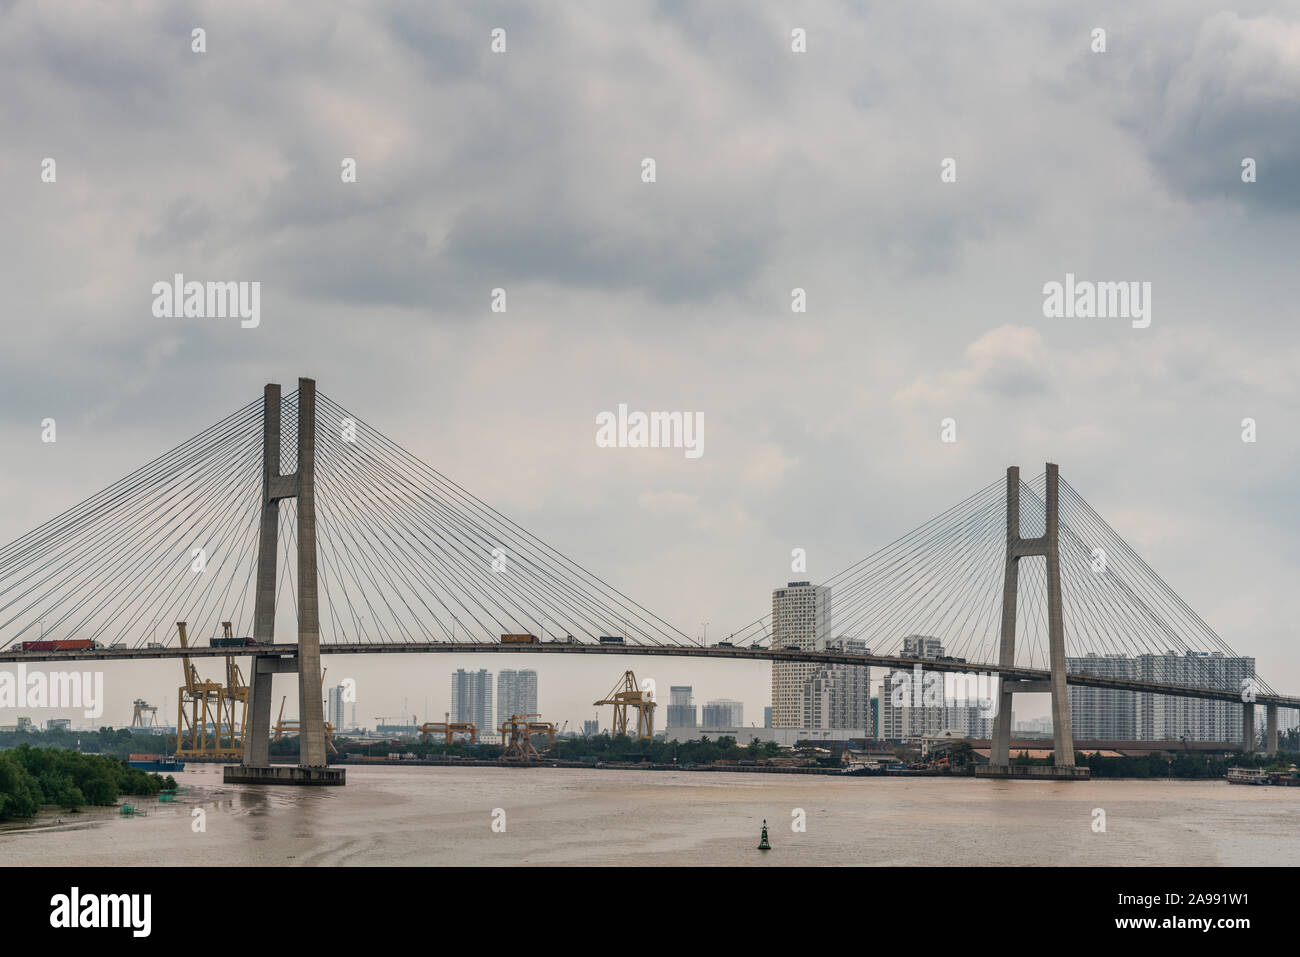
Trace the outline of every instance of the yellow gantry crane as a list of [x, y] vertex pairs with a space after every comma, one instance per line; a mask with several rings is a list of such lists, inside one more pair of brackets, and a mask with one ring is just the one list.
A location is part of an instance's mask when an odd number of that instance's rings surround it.
[[641, 738], [653, 738], [654, 712], [656, 705], [650, 693], [641, 691], [634, 673], [630, 669], [622, 677], [605, 699], [594, 702], [595, 706], [612, 705], [614, 710], [613, 721], [611, 728], [612, 735], [628, 734], [628, 709], [633, 708], [637, 710], [636, 727], [636, 737]]
[[533, 718], [540, 718], [539, 714], [511, 715], [511, 718], [499, 728], [505, 748], [502, 756], [502, 760], [516, 760], [529, 761], [540, 756], [531, 739], [535, 735], [546, 735], [548, 739], [548, 749], [554, 746], [556, 727], [552, 722], [534, 721], [526, 720]]
[[466, 733], [470, 735], [470, 743], [475, 746], [478, 742], [478, 728], [473, 723], [465, 722], [427, 722], [420, 725], [415, 729], [421, 734], [421, 744], [428, 743], [430, 735], [443, 735], [448, 746], [453, 743], [453, 735], [460, 733]]
[[[222, 709], [222, 724], [227, 730], [230, 744], [226, 750], [231, 754], [221, 756], [243, 757], [243, 733], [246, 723], [249, 689], [237, 664], [233, 655], [225, 657], [226, 669], [226, 683], [221, 703]], [[227, 639], [233, 638], [232, 623], [228, 621], [223, 621], [223, 636]], [[236, 721], [236, 706], [240, 710]]]
[[[300, 733], [300, 723], [297, 719], [284, 720], [283, 713], [287, 698], [286, 694], [282, 699], [281, 707], [274, 728], [273, 740], [279, 742], [285, 733]], [[333, 743], [333, 737], [334, 729], [331, 723], [327, 721], [324, 725], [325, 740], [328, 750], [333, 753], [338, 753]], [[321, 684], [323, 689], [326, 674], [328, 669], [322, 669]]]
[[[224, 707], [224, 686], [219, 682], [204, 681], [200, 678], [189, 656], [183, 656], [182, 661], [184, 683], [178, 690], [177, 757], [238, 757], [241, 751], [222, 747], [222, 722]], [[186, 622], [180, 620], [177, 624], [180, 646], [188, 649]], [[209, 738], [209, 726], [212, 730]]]
[[[201, 680], [189, 656], [183, 656], [182, 663], [185, 683], [178, 691], [177, 757], [210, 757], [226, 759], [240, 758], [243, 753], [243, 729], [245, 725], [248, 696], [248, 688], [232, 655], [226, 657], [226, 683]], [[189, 648], [186, 621], [176, 622], [181, 648]], [[223, 622], [224, 637], [232, 638], [232, 622]], [[236, 705], [240, 711], [236, 719]]]

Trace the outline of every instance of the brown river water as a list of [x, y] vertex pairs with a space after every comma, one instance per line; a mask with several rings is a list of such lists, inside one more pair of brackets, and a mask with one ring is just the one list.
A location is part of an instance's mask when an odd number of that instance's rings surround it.
[[[349, 767], [344, 788], [225, 786], [218, 766], [195, 765], [175, 777], [188, 789], [173, 805], [141, 800], [139, 817], [123, 817], [114, 809], [93, 809], [77, 814], [44, 813], [38, 821], [0, 827], [0, 865], [186, 865], [199, 853], [206, 865], [548, 865], [553, 864], [760, 865], [1300, 865], [1300, 788], [1232, 786], [1223, 781], [1103, 780], [1084, 782], [1017, 782], [953, 778], [860, 778], [719, 772], [413, 767]], [[767, 819], [772, 851], [756, 851], [762, 820]], [[1093, 830], [1101, 810], [1106, 830]], [[799, 809], [807, 829], [795, 831]]]

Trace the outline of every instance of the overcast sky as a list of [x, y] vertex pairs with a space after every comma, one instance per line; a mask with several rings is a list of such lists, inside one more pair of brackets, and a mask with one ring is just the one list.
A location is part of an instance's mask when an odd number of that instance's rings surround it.
[[[687, 633], [720, 637], [770, 610], [770, 589], [799, 576], [821, 581], [1019, 465], [1032, 476], [1049, 460], [1181, 595], [1278, 690], [1297, 693], [1297, 344], [1296, 250], [1300, 187], [1300, 7], [1293, 3], [1094, 3], [1044, 11], [1039, 3], [364, 3], [44, 4], [0, 1], [0, 273], [5, 299], [0, 371], [0, 541], [10, 541], [259, 395], [263, 383], [314, 376], [323, 392]], [[330, 678], [357, 677], [361, 717], [445, 711], [451, 668], [506, 665], [508, 659], [441, 656], [326, 660]], [[261, 282], [261, 323], [155, 318], [150, 287], [180, 271], [189, 279]], [[703, 412], [705, 453], [596, 447], [595, 415], [618, 407]], [[1043, 285], [1066, 277], [1152, 283], [1151, 322], [1043, 317]], [[695, 686], [697, 701], [739, 697], [759, 724], [768, 692], [768, 666], [634, 658], [637, 674]], [[622, 663], [515, 659], [540, 671], [542, 711], [558, 720], [588, 718]], [[173, 666], [109, 671], [109, 721], [127, 722], [133, 696], [176, 699]], [[808, 575], [790, 573], [793, 547], [808, 550]], [[57, 419], [58, 443], [40, 442], [44, 417]], [[357, 159], [357, 183], [341, 183], [342, 158]], [[507, 289], [508, 312], [490, 311], [492, 288]], [[792, 288], [807, 289], [807, 313], [791, 313]], [[957, 182], [939, 181], [943, 158], [956, 159]], [[791, 52], [792, 29], [807, 30], [807, 53]], [[43, 158], [57, 160], [57, 183], [41, 182]], [[1256, 160], [1258, 182], [1242, 183], [1242, 158]], [[191, 52], [192, 28], [206, 30], [206, 53]], [[939, 440], [945, 417], [956, 419], [957, 442]], [[494, 27], [506, 30], [507, 52], [490, 51]], [[1241, 441], [1244, 417], [1257, 420], [1257, 442]], [[642, 183], [643, 158], [654, 157], [658, 181]], [[1092, 52], [1094, 27], [1106, 29], [1106, 52]]]

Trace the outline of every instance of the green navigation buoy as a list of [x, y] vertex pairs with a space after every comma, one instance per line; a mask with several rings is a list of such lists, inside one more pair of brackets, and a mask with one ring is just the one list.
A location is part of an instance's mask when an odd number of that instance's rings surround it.
[[761, 840], [757, 849], [762, 850], [770, 850], [771, 848], [768, 837], [768, 832], [765, 819], [764, 818], [762, 827]]

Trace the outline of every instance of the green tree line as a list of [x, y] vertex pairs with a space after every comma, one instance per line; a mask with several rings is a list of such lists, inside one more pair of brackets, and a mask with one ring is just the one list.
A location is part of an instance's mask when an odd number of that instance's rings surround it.
[[[1220, 754], [1182, 751], [1130, 756], [1109, 756], [1076, 752], [1076, 765], [1090, 768], [1092, 778], [1149, 778], [1172, 777], [1190, 779], [1222, 779], [1230, 768], [1237, 767], [1284, 771], [1290, 767], [1295, 755], [1257, 753], [1252, 755], [1236, 754], [1225, 757]], [[1030, 758], [1024, 751], [1014, 757], [1013, 763], [1020, 765], [1036, 764], [1049, 765], [1053, 763], [1052, 757]]]
[[0, 731], [0, 750], [9, 750], [25, 744], [36, 747], [57, 748], [125, 758], [131, 753], [174, 754], [176, 742], [175, 735], [165, 735], [104, 727], [96, 731], [44, 730]]
[[87, 805], [112, 806], [122, 794], [149, 796], [156, 795], [165, 786], [175, 787], [174, 780], [132, 768], [121, 759], [54, 748], [39, 748], [24, 744], [0, 753], [0, 821], [33, 817], [43, 806], [55, 806], [72, 812]]
[[[712, 741], [703, 736], [699, 740], [676, 743], [602, 734], [588, 737], [557, 738], [554, 749], [546, 750], [544, 740], [534, 736], [533, 744], [547, 757], [570, 761], [643, 762], [670, 764], [705, 764], [723, 760], [757, 760], [777, 755], [782, 749], [773, 742], [738, 745], [734, 737], [725, 736]], [[443, 740], [422, 744], [414, 742], [355, 742], [345, 738], [336, 738], [335, 743], [340, 752], [364, 755], [384, 756], [390, 753], [412, 753], [421, 758], [454, 757], [490, 760], [497, 758], [504, 750], [500, 745], [474, 744], [458, 740], [449, 745]], [[271, 743], [271, 754], [298, 754], [297, 736]]]

